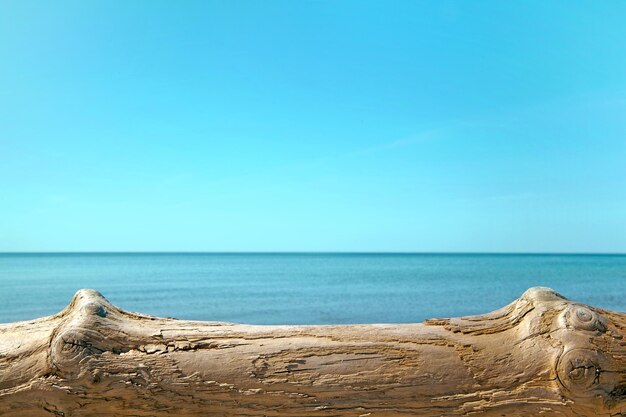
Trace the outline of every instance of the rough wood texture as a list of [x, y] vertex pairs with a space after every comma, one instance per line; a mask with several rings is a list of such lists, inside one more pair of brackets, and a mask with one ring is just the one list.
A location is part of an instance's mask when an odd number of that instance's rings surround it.
[[259, 326], [212, 322], [179, 321], [126, 312], [113, 306], [95, 290], [80, 290], [66, 309], [56, 315], [32, 321], [0, 325], [0, 416], [417, 416], [609, 416], [626, 415], [626, 315], [574, 303], [547, 288], [532, 288], [511, 304], [487, 315], [450, 319], [433, 319], [421, 324], [322, 326]]

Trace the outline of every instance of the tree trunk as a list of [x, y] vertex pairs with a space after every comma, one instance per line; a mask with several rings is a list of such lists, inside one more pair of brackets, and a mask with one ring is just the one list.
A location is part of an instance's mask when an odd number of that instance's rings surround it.
[[420, 324], [387, 324], [324, 326], [260, 326], [213, 322], [179, 321], [126, 312], [115, 307], [94, 290], [80, 290], [66, 309], [56, 315], [32, 321], [0, 325], [0, 416], [427, 416], [626, 416], [626, 315], [574, 303], [547, 288], [532, 288], [507, 307], [482, 316], [429, 320]]

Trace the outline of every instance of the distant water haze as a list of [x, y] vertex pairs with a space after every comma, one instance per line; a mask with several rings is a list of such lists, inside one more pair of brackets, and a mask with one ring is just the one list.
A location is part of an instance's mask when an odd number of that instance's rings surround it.
[[481, 254], [295, 254], [139, 253], [87, 254], [0, 254], [0, 322], [26, 320], [56, 313], [66, 306], [79, 288], [95, 288], [114, 304], [127, 310], [183, 319], [228, 321], [258, 324], [302, 324], [389, 323], [419, 322], [432, 317], [460, 316], [487, 312], [506, 305], [532, 286], [549, 286], [571, 299], [603, 308], [626, 311], [626, 255], [503, 255]]

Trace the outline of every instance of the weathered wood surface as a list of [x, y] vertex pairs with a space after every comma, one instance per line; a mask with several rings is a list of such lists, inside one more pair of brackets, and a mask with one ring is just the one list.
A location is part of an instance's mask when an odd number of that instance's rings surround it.
[[626, 315], [571, 302], [548, 288], [532, 288], [507, 307], [482, 316], [430, 320], [420, 324], [320, 326], [259, 326], [212, 322], [179, 321], [126, 312], [112, 305], [96, 291], [80, 290], [66, 309], [56, 315], [32, 321], [0, 325], [0, 416], [405, 416], [626, 416]]

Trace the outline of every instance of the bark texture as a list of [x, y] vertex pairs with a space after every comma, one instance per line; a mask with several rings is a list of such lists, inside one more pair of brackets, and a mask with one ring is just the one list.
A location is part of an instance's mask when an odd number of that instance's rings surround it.
[[56, 416], [478, 416], [626, 416], [626, 315], [571, 302], [549, 288], [531, 288], [509, 306], [481, 316], [431, 320], [418, 324], [384, 324], [329, 326], [259, 326], [214, 322], [181, 321], [126, 312], [115, 307], [94, 290], [80, 290], [65, 310], [53, 316], [32, 321], [0, 325], [0, 415], [7, 417]]

